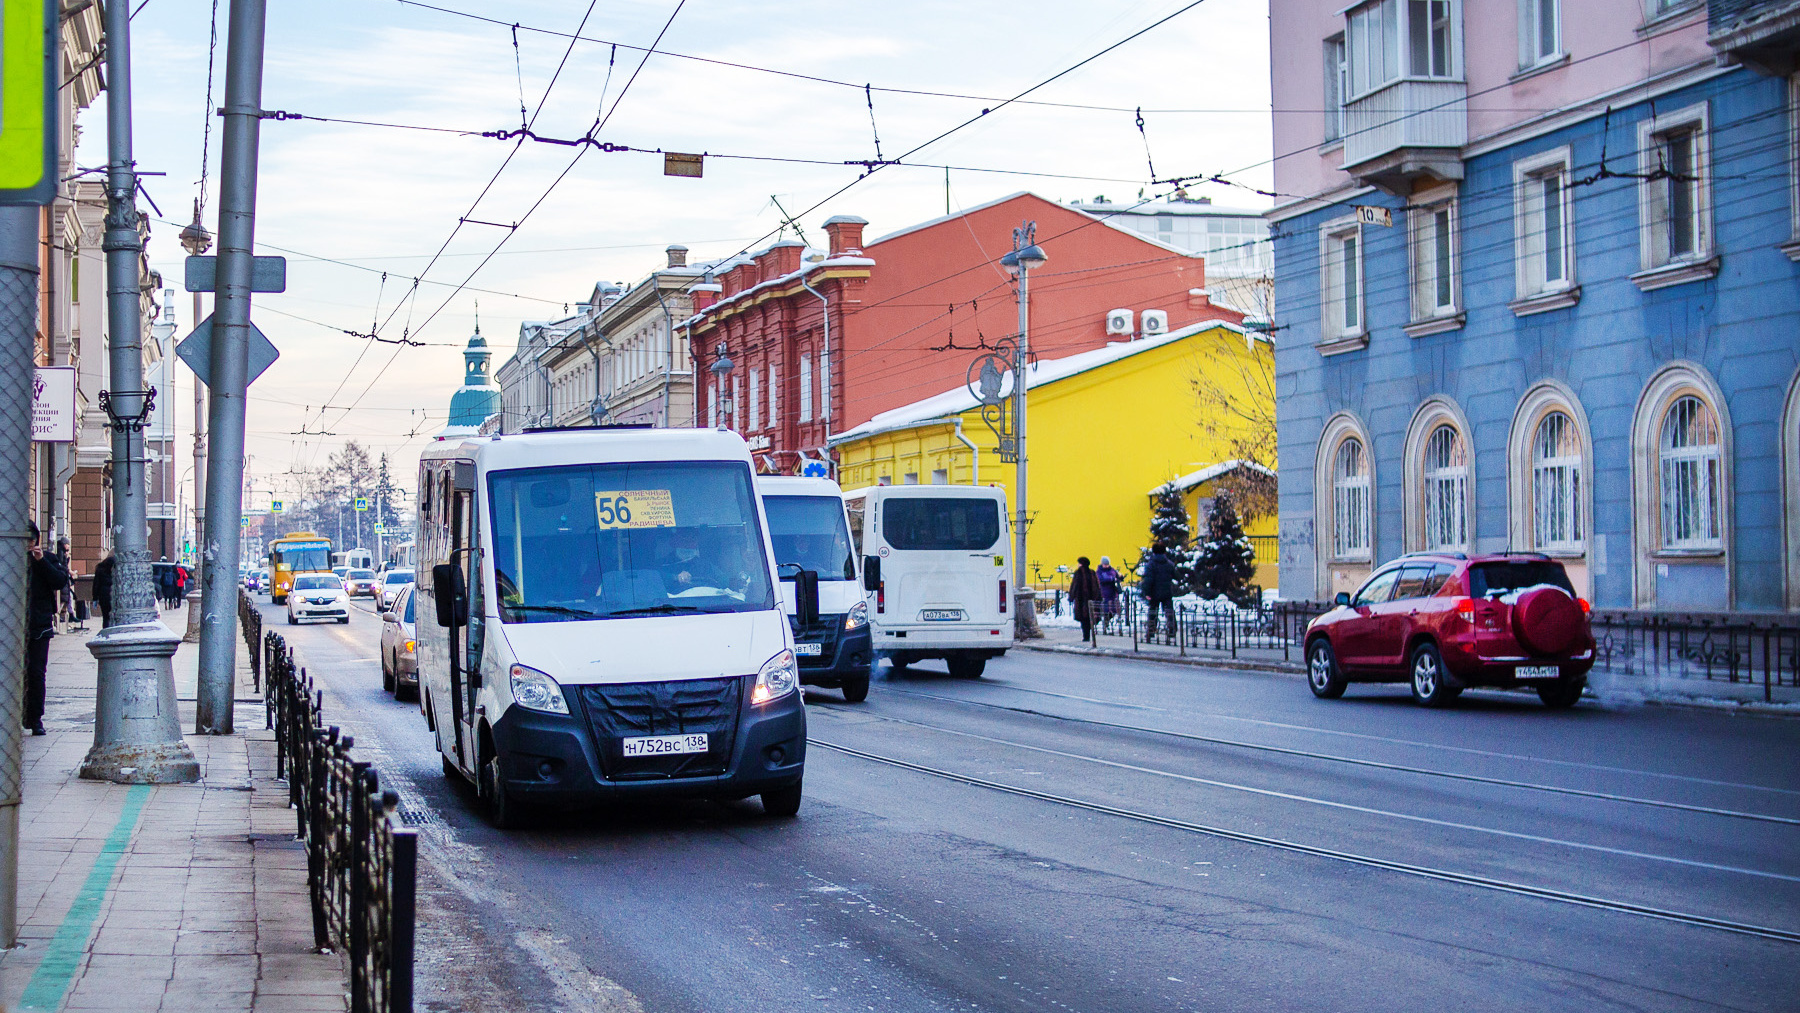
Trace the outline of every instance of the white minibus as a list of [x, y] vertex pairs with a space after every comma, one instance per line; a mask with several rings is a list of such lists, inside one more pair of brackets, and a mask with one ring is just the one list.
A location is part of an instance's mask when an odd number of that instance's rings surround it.
[[[436, 442], [420, 459], [417, 530], [418, 662], [422, 707], [448, 774], [472, 779], [496, 826], [516, 826], [527, 808], [611, 798], [678, 795], [728, 799], [759, 795], [766, 813], [790, 817], [800, 805], [807, 730], [799, 674], [746, 444], [738, 435], [713, 429], [601, 428], [459, 438]], [[816, 620], [814, 583], [796, 582], [799, 618]]]
[[873, 486], [844, 493], [853, 536], [863, 558], [863, 575], [873, 648], [898, 670], [919, 659], [942, 658], [953, 675], [978, 678], [989, 658], [1002, 656], [1013, 642], [1014, 628], [1008, 589], [1011, 559], [1004, 490], [996, 487], [932, 485]]
[[[858, 577], [857, 557], [849, 536], [845, 505], [838, 485], [828, 479], [778, 476], [758, 476], [757, 487], [768, 521], [790, 621], [794, 623], [795, 646], [803, 684], [840, 688], [847, 702], [861, 702], [867, 698], [872, 658], [867, 606]], [[818, 622], [800, 627], [794, 615], [794, 596], [787, 591], [802, 570], [817, 573]]]

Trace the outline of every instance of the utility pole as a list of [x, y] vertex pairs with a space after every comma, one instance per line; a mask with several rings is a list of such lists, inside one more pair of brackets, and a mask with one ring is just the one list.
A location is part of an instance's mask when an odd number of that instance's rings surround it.
[[80, 769], [81, 778], [126, 783], [172, 783], [198, 780], [199, 772], [193, 752], [181, 737], [171, 659], [180, 641], [160, 620], [155, 602], [147, 541], [147, 476], [144, 426], [152, 410], [155, 392], [144, 387], [140, 274], [142, 239], [135, 200], [138, 184], [133, 157], [129, 2], [110, 0], [105, 6], [108, 151], [108, 205], [103, 242], [106, 262], [109, 344], [109, 389], [101, 393], [101, 405], [110, 419], [115, 558], [112, 603], [105, 628], [87, 644], [98, 663], [94, 742]]
[[[25, 481], [0, 482], [0, 544], [5, 547], [0, 563], [0, 854], [0, 945], [10, 948], [17, 943], [18, 820], [22, 779], [22, 729], [25, 679], [29, 494]], [[25, 474], [35, 445], [32, 441], [32, 393], [35, 331], [37, 324], [39, 208], [28, 206], [0, 206], [0, 364], [0, 470], [15, 477]]]
[[210, 413], [212, 467], [207, 482], [202, 621], [197, 699], [197, 731], [203, 734], [230, 734], [233, 728], [237, 579], [242, 543], [244, 453], [257, 173], [266, 6], [264, 0], [230, 0], [219, 216], [219, 251], [210, 370], [213, 379]]
[[1015, 586], [1017, 593], [1015, 615], [1015, 634], [1017, 639], [1040, 639], [1043, 635], [1036, 623], [1035, 594], [1027, 584], [1027, 532], [1030, 521], [1027, 492], [1028, 468], [1026, 438], [1029, 347], [1029, 271], [1047, 262], [1047, 254], [1035, 242], [1035, 222], [1027, 221], [1014, 231], [1014, 248], [1001, 258], [1001, 264], [1017, 277], [1018, 331], [1013, 368], [1013, 428], [1015, 440]]
[[[205, 564], [204, 556], [206, 457], [206, 412], [205, 383], [196, 375], [194, 381], [194, 539], [196, 566], [187, 597], [188, 626], [182, 641], [192, 643], [200, 640], [202, 602], [201, 589]], [[202, 256], [211, 246], [212, 238], [202, 223], [200, 203], [196, 199], [193, 222], [180, 232], [180, 243], [190, 256]], [[192, 296], [193, 307], [191, 325], [197, 327], [202, 319], [201, 293], [195, 292]]]

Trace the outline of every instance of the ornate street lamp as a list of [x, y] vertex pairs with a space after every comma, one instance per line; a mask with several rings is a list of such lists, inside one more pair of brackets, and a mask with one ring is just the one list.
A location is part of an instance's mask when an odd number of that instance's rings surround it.
[[1015, 629], [1017, 639], [1035, 639], [1043, 637], [1035, 621], [1035, 597], [1027, 583], [1027, 530], [1030, 522], [1027, 507], [1028, 463], [1026, 449], [1027, 366], [1029, 359], [1029, 277], [1031, 270], [1047, 264], [1047, 253], [1035, 243], [1035, 221], [1027, 221], [1014, 231], [1014, 247], [999, 261], [1017, 280], [1018, 334], [1013, 365], [1013, 430], [1015, 453], [1015, 586], [1016, 590]]
[[717, 392], [716, 401], [720, 414], [720, 429], [731, 429], [731, 417], [734, 406], [729, 384], [729, 376], [736, 364], [728, 357], [725, 344], [720, 344], [716, 350], [716, 357], [709, 369], [715, 380]]

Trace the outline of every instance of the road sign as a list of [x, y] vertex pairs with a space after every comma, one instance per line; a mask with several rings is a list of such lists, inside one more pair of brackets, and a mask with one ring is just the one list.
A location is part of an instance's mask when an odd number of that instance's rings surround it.
[[0, 166], [0, 205], [47, 205], [54, 199], [57, 185], [56, 152], [57, 67], [59, 22], [54, 0], [4, 0], [4, 30], [0, 32]]
[[1392, 214], [1389, 208], [1374, 206], [1356, 206], [1358, 224], [1392, 227]]
[[[285, 292], [286, 259], [279, 256], [255, 256], [252, 261], [251, 292], [276, 293]], [[186, 292], [217, 292], [218, 257], [212, 256], [189, 256], [185, 263], [184, 280]]]
[[249, 525], [249, 517], [244, 515], [241, 519], [241, 527], [248, 529]]
[[280, 513], [284, 511], [284, 502], [280, 500], [271, 500], [271, 511], [274, 513]]
[[[214, 317], [210, 315], [176, 346], [176, 354], [206, 384], [211, 385], [211, 345]], [[254, 382], [279, 356], [279, 352], [255, 325], [251, 323], [249, 342], [249, 366], [246, 382]]]
[[378, 521], [374, 523], [373, 528], [374, 533], [379, 534], [384, 533], [384, 524]]
[[368, 511], [368, 499], [363, 497], [357, 497], [354, 501], [354, 509], [357, 511]]

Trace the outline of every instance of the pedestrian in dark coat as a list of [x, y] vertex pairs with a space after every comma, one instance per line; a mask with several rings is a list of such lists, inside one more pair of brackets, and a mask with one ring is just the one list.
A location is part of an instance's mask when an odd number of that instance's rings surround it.
[[48, 653], [51, 640], [54, 636], [59, 594], [69, 585], [68, 569], [53, 553], [47, 553], [39, 543], [39, 531], [34, 522], [30, 526], [31, 543], [28, 566], [28, 612], [25, 693], [23, 726], [34, 735], [46, 734], [42, 722], [45, 705]]
[[1151, 558], [1146, 562], [1140, 585], [1141, 591], [1148, 607], [1147, 636], [1153, 639], [1157, 634], [1159, 610], [1166, 616], [1168, 628], [1175, 633], [1176, 624], [1172, 601], [1175, 592], [1176, 572], [1174, 564], [1168, 557], [1165, 547], [1159, 545], [1154, 548]]
[[101, 623], [103, 627], [107, 625], [112, 606], [113, 576], [116, 559], [114, 555], [109, 554], [96, 565], [93, 576], [93, 600], [101, 612]]
[[1078, 557], [1078, 566], [1071, 579], [1069, 594], [1075, 617], [1081, 625], [1083, 643], [1092, 643], [1097, 604], [1101, 597], [1100, 585], [1087, 557]]
[[1112, 565], [1108, 556], [1103, 556], [1096, 573], [1101, 592], [1101, 620], [1109, 624], [1112, 619], [1118, 615], [1123, 581], [1121, 574]]

